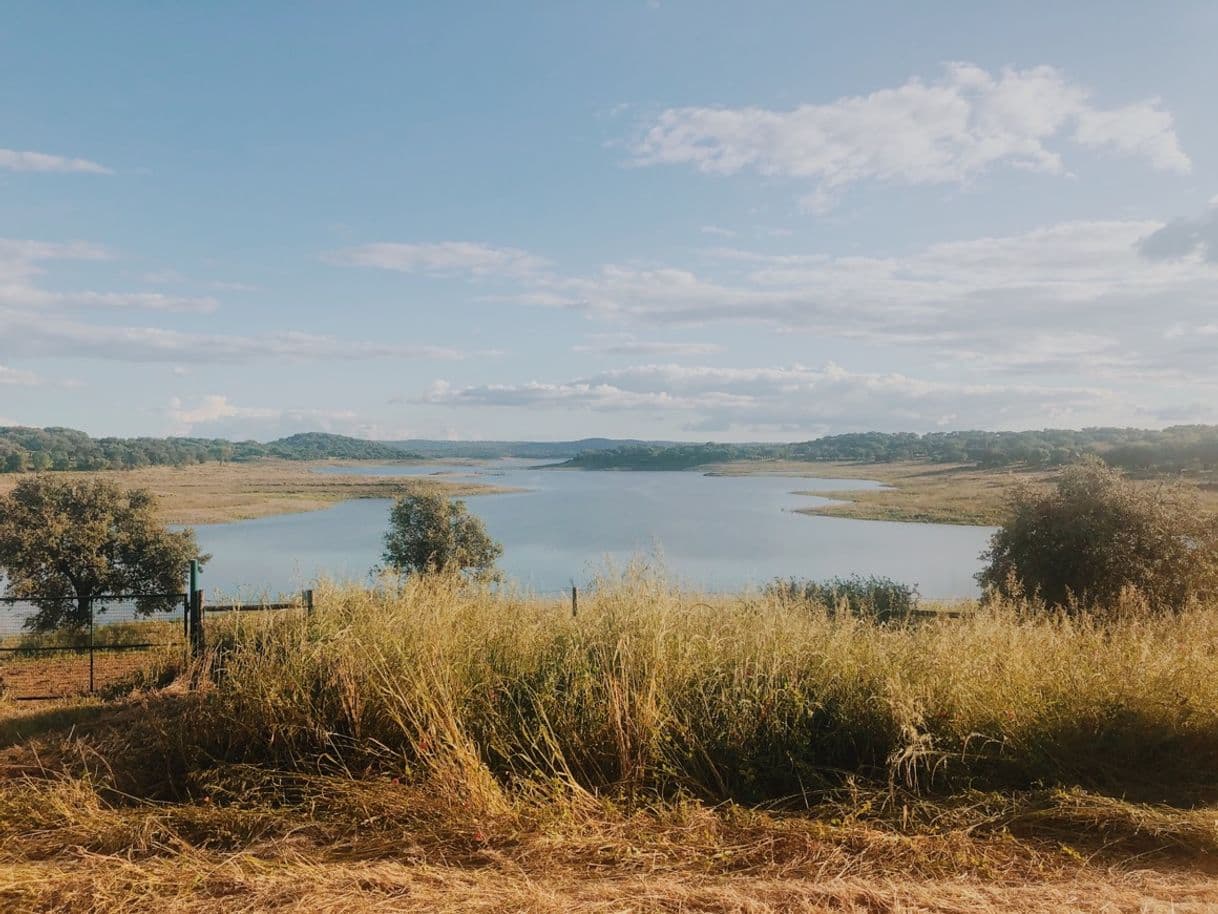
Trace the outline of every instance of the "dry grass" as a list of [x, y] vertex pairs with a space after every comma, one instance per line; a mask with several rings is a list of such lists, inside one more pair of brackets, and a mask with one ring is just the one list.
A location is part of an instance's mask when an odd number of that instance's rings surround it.
[[1132, 604], [1110, 624], [1029, 616], [1012, 606], [954, 621], [888, 628], [750, 594], [709, 598], [676, 590], [638, 569], [583, 598], [578, 619], [561, 603], [421, 578], [378, 590], [319, 588], [313, 617], [226, 618], [209, 631], [212, 656], [176, 686], [109, 704], [95, 702], [11, 711], [0, 730], [0, 910], [80, 912], [646, 911], [778, 912], [1218, 911], [1218, 775], [1218, 607], [1173, 618], [1147, 618]]
[[[61, 474], [91, 479], [110, 478], [127, 488], [145, 487], [157, 495], [163, 521], [176, 524], [207, 524], [323, 509], [341, 501], [359, 498], [392, 498], [414, 487], [435, 487], [456, 496], [487, 494], [512, 490], [464, 480], [454, 481], [424, 477], [383, 477], [315, 472], [321, 466], [344, 465], [337, 461], [301, 462], [269, 459], [250, 463], [208, 463], [185, 467], [163, 467]], [[17, 474], [0, 474], [0, 495], [12, 487], [21, 476]]]
[[[746, 475], [761, 474], [833, 479], [868, 479], [884, 483], [888, 488], [873, 490], [852, 490], [832, 493], [799, 492], [834, 499], [834, 503], [797, 509], [799, 513], [870, 520], [964, 524], [995, 525], [1003, 520], [1009, 496], [1018, 485], [1045, 486], [1055, 480], [1058, 470], [984, 469], [973, 466], [915, 462], [871, 463], [780, 461], [742, 461], [705, 468], [713, 475]], [[1184, 480], [1197, 484], [1205, 507], [1218, 512], [1218, 488], [1208, 479]]]

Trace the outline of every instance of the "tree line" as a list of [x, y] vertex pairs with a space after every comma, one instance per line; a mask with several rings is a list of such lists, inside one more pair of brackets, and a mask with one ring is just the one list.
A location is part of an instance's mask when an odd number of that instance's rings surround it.
[[214, 462], [241, 462], [270, 457], [291, 460], [342, 459], [399, 460], [417, 456], [395, 445], [326, 433], [303, 433], [264, 443], [251, 440], [233, 442], [225, 439], [182, 437], [93, 438], [82, 431], [57, 427], [41, 428], [0, 426], [0, 472], [9, 473], [76, 470], [133, 469], [148, 466], [180, 466]]
[[925, 433], [849, 433], [789, 444], [685, 444], [669, 446], [632, 446], [579, 454], [561, 465], [591, 469], [681, 470], [709, 464], [743, 460], [834, 461], [876, 463], [911, 461], [970, 464], [982, 467], [1018, 466], [1044, 468], [1074, 464], [1089, 456], [1097, 456], [1112, 466], [1131, 471], [1175, 472], [1218, 469], [1218, 425], [1181, 425], [1159, 430], [1107, 427], [996, 432], [975, 430]]

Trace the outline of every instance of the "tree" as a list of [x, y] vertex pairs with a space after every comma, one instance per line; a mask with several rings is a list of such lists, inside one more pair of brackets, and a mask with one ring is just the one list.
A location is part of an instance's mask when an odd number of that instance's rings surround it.
[[1202, 510], [1196, 491], [1179, 485], [1138, 486], [1094, 456], [1063, 470], [1055, 490], [1046, 492], [1023, 488], [1014, 495], [1008, 520], [993, 536], [977, 580], [988, 590], [1006, 595], [1035, 594], [1053, 607], [1100, 609], [1114, 606], [1123, 589], [1134, 586], [1155, 609], [1179, 610], [1192, 601], [1218, 596], [1218, 518]]
[[471, 571], [480, 577], [490, 573], [496, 560], [502, 553], [502, 546], [489, 537], [481, 520], [469, 513], [463, 501], [450, 499], [443, 494], [419, 492], [398, 498], [390, 511], [390, 527], [385, 536], [384, 562], [400, 572], [451, 571]]
[[88, 625], [91, 601], [107, 594], [152, 594], [135, 600], [136, 611], [143, 614], [172, 610], [179, 602], [169, 595], [181, 592], [189, 561], [207, 559], [200, 555], [193, 530], [171, 532], [156, 519], [154, 496], [143, 488], [126, 491], [109, 481], [62, 480], [44, 476], [23, 478], [8, 495], [0, 497], [0, 569], [6, 577], [8, 594], [28, 598], [39, 610], [26, 625], [39, 631]]

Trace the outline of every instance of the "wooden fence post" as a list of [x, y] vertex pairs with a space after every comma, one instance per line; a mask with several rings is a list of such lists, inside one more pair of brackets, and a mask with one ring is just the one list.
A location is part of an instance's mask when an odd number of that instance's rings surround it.
[[571, 598], [572, 614], [573, 618], [577, 616], [578, 608], [578, 603], [577, 590], [576, 586], [572, 583], [571, 592]]
[[89, 599], [89, 606], [89, 694], [92, 695], [95, 690], [95, 665], [94, 625], [95, 603], [94, 599]]
[[304, 604], [307, 616], [311, 616], [314, 610], [313, 591], [312, 589], [306, 589], [303, 594], [304, 600]]

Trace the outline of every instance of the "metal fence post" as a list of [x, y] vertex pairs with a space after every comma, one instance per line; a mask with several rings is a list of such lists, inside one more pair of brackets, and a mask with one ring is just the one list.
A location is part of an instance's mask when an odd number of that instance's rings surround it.
[[204, 599], [202, 590], [195, 590], [192, 595], [190, 615], [190, 644], [192, 656], [197, 657], [203, 653], [205, 643], [204, 632]]

